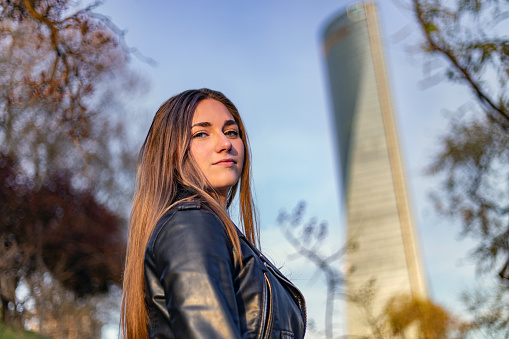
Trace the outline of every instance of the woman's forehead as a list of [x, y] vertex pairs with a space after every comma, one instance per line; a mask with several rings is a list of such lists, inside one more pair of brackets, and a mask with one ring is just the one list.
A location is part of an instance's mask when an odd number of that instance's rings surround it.
[[192, 121], [192, 126], [202, 123], [208, 123], [212, 125], [219, 124], [223, 125], [226, 121], [228, 125], [229, 124], [237, 124], [236, 120], [231, 113], [226, 107], [225, 105], [218, 101], [213, 99], [205, 99], [198, 104], [194, 113]]

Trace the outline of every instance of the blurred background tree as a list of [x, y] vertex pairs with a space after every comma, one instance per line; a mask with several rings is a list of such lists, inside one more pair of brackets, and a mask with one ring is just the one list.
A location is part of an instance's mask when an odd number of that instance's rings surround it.
[[465, 328], [466, 332], [477, 334], [475, 337], [486, 338], [509, 338], [509, 293], [507, 293], [507, 286], [500, 284], [494, 288], [488, 289], [480, 287], [468, 292], [463, 293], [462, 298], [471, 317]]
[[125, 131], [127, 94], [131, 97], [139, 92], [145, 83], [128, 68], [129, 55], [137, 51], [126, 47], [123, 32], [106, 17], [94, 12], [101, 2], [84, 5], [68, 0], [0, 0], [0, 275], [1, 321], [34, 330], [54, 338], [99, 338], [104, 314], [97, 308], [107, 302], [109, 292], [119, 285], [123, 266], [125, 217], [128, 208], [135, 167], [136, 155]]
[[508, 34], [509, 0], [411, 0], [412, 9], [424, 38], [423, 50], [431, 60], [437, 59], [445, 61], [445, 66], [432, 70], [428, 79], [447, 80], [471, 89], [472, 97], [453, 117], [447, 131], [439, 138], [439, 148], [432, 160], [427, 172], [440, 178], [442, 184], [432, 195], [438, 212], [460, 222], [462, 226], [461, 237], [471, 237], [477, 245], [470, 253], [477, 265], [478, 274], [496, 275], [500, 280], [492, 287], [481, 287], [464, 294], [464, 302], [472, 319], [464, 329], [471, 334], [479, 334], [486, 338], [507, 337], [509, 320], [509, 125], [509, 41]]
[[[338, 267], [339, 261], [351, 246], [350, 242], [342, 246], [337, 250], [330, 254], [324, 254], [323, 241], [328, 237], [328, 225], [326, 221], [318, 222], [317, 218], [313, 217], [306, 221], [303, 220], [305, 212], [306, 204], [304, 201], [300, 201], [290, 214], [283, 210], [281, 210], [278, 215], [277, 221], [287, 241], [291, 244], [295, 251], [291, 258], [298, 256], [303, 257], [310, 262], [316, 267], [316, 271], [312, 280], [316, 279], [319, 274], [323, 274], [325, 278], [327, 289], [326, 293], [325, 316], [325, 338], [330, 339], [334, 338], [334, 308], [336, 300], [345, 293], [342, 289], [344, 282], [344, 278]], [[315, 330], [313, 321], [313, 326], [310, 326], [312, 331]]]
[[392, 297], [388, 302], [385, 308], [385, 312], [390, 330], [390, 337], [397, 338], [405, 338], [408, 333], [414, 330], [418, 333], [417, 338], [436, 339], [447, 338], [451, 338], [458, 335], [462, 324], [458, 321], [445, 309], [429, 300], [425, 300], [404, 295]]
[[440, 139], [440, 149], [436, 154], [429, 169], [429, 173], [441, 175], [443, 187], [434, 194], [437, 208], [440, 213], [461, 220], [463, 227], [462, 235], [472, 237], [478, 244], [471, 255], [477, 260], [479, 272], [486, 272], [496, 267], [499, 277], [509, 280], [509, 160], [508, 156], [509, 140], [509, 41], [507, 35], [507, 21], [509, 10], [509, 0], [461, 0], [457, 1], [435, 0], [413, 0], [413, 11], [425, 39], [423, 50], [433, 58], [439, 58], [446, 61], [446, 66], [430, 76], [437, 76], [467, 86], [472, 92], [473, 103], [469, 103], [470, 116], [458, 115], [452, 122], [448, 130]]
[[[428, 54], [445, 59], [447, 63], [444, 75], [451, 81], [468, 86], [471, 90], [477, 103], [484, 114], [492, 121], [507, 129], [509, 125], [509, 99], [508, 95], [509, 65], [509, 43], [507, 39], [506, 20], [508, 16], [509, 4], [508, 0], [458, 0], [454, 1], [446, 0], [413, 0], [413, 11], [425, 40], [423, 48]], [[497, 33], [500, 28], [505, 35]]]
[[371, 334], [364, 338], [386, 339], [399, 338], [439, 339], [446, 338], [459, 338], [463, 339], [472, 337], [477, 338], [476, 328], [472, 323], [461, 320], [440, 305], [428, 299], [423, 299], [407, 295], [394, 295], [387, 302], [383, 310], [377, 313], [373, 311], [372, 303], [377, 292], [376, 279], [373, 278], [368, 281], [355, 292], [348, 296], [349, 300], [358, 306], [365, 319], [363, 319], [371, 330]]

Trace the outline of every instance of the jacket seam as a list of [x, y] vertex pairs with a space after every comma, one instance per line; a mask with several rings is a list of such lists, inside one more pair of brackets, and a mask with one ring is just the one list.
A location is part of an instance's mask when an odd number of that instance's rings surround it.
[[154, 238], [150, 249], [150, 253], [153, 259], [155, 260], [154, 249], [156, 245], [156, 243], [160, 234], [167, 224], [173, 217], [176, 212], [176, 211], [177, 210], [173, 211], [166, 221], [161, 226], [157, 231], [157, 232], [154, 236]]
[[[160, 234], [166, 226], [171, 220], [177, 212], [190, 211], [188, 210], [183, 210], [175, 209], [171, 214], [165, 222], [161, 226], [157, 231], [157, 232], [154, 236], [154, 237], [150, 250], [151, 257], [152, 256], [155, 260], [154, 249], [156, 247], [156, 243]], [[222, 222], [217, 215], [212, 212], [205, 209], [190, 209], [193, 210], [197, 210], [211, 215], [220, 223], [224, 230], [224, 226]]]

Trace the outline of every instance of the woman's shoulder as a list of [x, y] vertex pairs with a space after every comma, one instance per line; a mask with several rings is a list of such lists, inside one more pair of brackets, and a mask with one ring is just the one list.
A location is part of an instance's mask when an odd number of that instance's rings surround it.
[[169, 243], [178, 248], [186, 247], [190, 250], [198, 250], [208, 244], [216, 242], [227, 242], [226, 234], [222, 223], [218, 216], [209, 208], [198, 201], [181, 201], [171, 208], [158, 220], [147, 245], [147, 252], [153, 255], [162, 242], [166, 248]]

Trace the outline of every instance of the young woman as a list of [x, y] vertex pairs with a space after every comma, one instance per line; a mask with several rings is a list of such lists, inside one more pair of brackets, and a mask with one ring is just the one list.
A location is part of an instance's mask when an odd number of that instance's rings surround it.
[[[302, 338], [305, 332], [306, 322], [305, 302], [301, 293], [256, 248], [259, 233], [255, 221], [250, 185], [250, 154], [246, 132], [236, 106], [221, 93], [207, 89], [186, 91], [171, 98], [161, 106], [155, 116], [139, 155], [136, 186], [130, 223], [121, 313], [121, 329], [125, 338]], [[239, 190], [239, 208], [244, 233], [240, 232], [230, 219], [227, 211]]]

